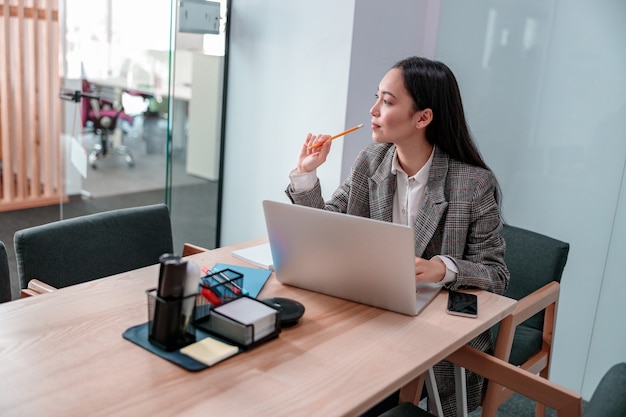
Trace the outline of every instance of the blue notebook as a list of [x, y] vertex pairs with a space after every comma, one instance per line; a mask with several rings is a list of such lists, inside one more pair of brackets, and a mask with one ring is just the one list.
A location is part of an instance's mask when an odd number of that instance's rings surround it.
[[271, 270], [256, 268], [220, 263], [213, 265], [212, 271], [216, 271], [226, 269], [230, 269], [242, 274], [243, 276], [243, 287], [248, 293], [249, 297], [257, 298], [259, 294], [272, 272]]

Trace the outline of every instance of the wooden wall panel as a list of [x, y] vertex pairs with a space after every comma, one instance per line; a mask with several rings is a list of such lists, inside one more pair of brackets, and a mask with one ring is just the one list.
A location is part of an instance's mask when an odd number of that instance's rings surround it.
[[63, 200], [63, 160], [61, 152], [60, 132], [61, 106], [58, 96], [60, 84], [59, 57], [59, 27], [58, 0], [0, 0], [0, 159], [2, 166], [0, 177], [0, 211], [4, 211], [58, 203]]

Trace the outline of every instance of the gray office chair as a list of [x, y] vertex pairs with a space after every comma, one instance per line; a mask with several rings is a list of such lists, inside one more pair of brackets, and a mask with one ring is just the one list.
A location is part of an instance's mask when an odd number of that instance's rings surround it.
[[158, 263], [160, 255], [173, 252], [173, 243], [170, 217], [168, 207], [164, 204], [151, 205], [121, 209], [98, 213], [54, 222], [17, 231], [14, 237], [14, 242], [21, 289], [27, 288], [29, 281], [36, 279], [56, 288], [60, 288], [112, 275]]
[[622, 362], [614, 365], [606, 372], [596, 388], [582, 416], [585, 417], [626, 417], [626, 363]]
[[0, 240], [0, 302], [5, 302], [11, 300], [11, 285], [9, 271], [8, 255], [4, 243]]
[[[539, 374], [547, 380], [551, 359], [553, 334], [556, 322], [556, 313], [560, 288], [560, 282], [569, 252], [569, 244], [538, 233], [505, 224], [501, 234], [506, 242], [505, 261], [510, 273], [510, 283], [504, 295], [520, 301], [513, 312], [492, 329], [493, 338], [496, 342], [493, 356], [519, 367], [531, 374]], [[498, 409], [516, 390], [491, 380], [478, 369], [477, 373], [486, 377], [486, 389], [481, 402], [483, 417], [495, 417]], [[545, 416], [545, 406], [537, 401], [536, 417]]]
[[[497, 326], [492, 329], [495, 344], [494, 355], [533, 374], [538, 374], [547, 380], [551, 361], [553, 336], [556, 323], [556, 314], [560, 289], [560, 282], [569, 252], [569, 244], [565, 242], [531, 231], [505, 224], [502, 235], [506, 243], [505, 261], [510, 273], [510, 283], [504, 295], [519, 301], [516, 309]], [[515, 391], [487, 381], [486, 389], [482, 399], [483, 417], [495, 417], [499, 406], [515, 392]], [[537, 403], [536, 417], [545, 416], [545, 408]]]
[[[549, 381], [538, 378], [496, 358], [489, 358], [490, 363], [481, 362], [484, 357], [478, 361], [473, 362], [476, 367], [490, 370], [493, 378], [504, 384], [513, 383], [521, 388], [519, 393], [533, 400], [538, 400], [537, 396], [542, 396], [548, 406], [554, 408], [561, 407], [562, 414], [585, 417], [626, 417], [626, 363], [622, 362], [614, 365], [605, 373], [595, 390], [590, 400], [584, 407], [582, 414], [582, 398], [577, 394], [570, 392]], [[430, 414], [412, 403], [403, 403], [380, 415], [380, 417], [434, 417]], [[468, 359], [473, 360], [484, 353], [470, 352], [466, 349], [453, 357], [463, 364], [469, 364]], [[497, 364], [495, 372], [491, 364]], [[562, 415], [558, 411], [557, 416]]]

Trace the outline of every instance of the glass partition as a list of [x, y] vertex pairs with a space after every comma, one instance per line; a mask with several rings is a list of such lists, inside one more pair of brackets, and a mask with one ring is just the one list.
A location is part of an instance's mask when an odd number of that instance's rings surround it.
[[223, 88], [226, 57], [227, 1], [182, 0], [0, 0], [6, 13], [0, 20], [0, 42], [7, 51], [0, 60], [5, 71], [0, 83], [0, 231], [0, 239], [7, 247], [10, 269], [12, 298], [19, 297], [18, 273], [12, 241], [15, 231], [58, 220], [114, 209], [166, 202], [171, 212], [175, 250], [182, 253], [184, 241], [211, 248], [218, 245], [219, 205]]
[[210, 249], [219, 245], [219, 218], [220, 170], [222, 131], [222, 109], [226, 61], [226, 42], [227, 0], [209, 2], [200, 0], [180, 2], [180, 9], [173, 13], [172, 50], [173, 67], [170, 82], [173, 100], [169, 102], [170, 114], [171, 142], [169, 184], [167, 199], [171, 209], [175, 247], [181, 247], [187, 241]]
[[[181, 251], [184, 241], [212, 249], [217, 243], [219, 171], [224, 69], [226, 42], [226, 0], [220, 2], [163, 0], [102, 0], [96, 1], [64, 0], [62, 32], [63, 91], [73, 93], [75, 99], [63, 102], [65, 113], [62, 128], [63, 142], [66, 148], [66, 193], [69, 199], [61, 204], [61, 218], [118, 208], [165, 202], [171, 209], [175, 251]], [[197, 12], [206, 7], [213, 14], [204, 21]], [[195, 8], [183, 16], [178, 11], [185, 6]]]

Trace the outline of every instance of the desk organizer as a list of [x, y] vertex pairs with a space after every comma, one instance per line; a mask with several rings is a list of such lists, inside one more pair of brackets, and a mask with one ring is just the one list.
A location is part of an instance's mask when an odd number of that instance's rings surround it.
[[215, 307], [235, 299], [245, 294], [243, 287], [243, 274], [228, 268], [213, 272], [201, 278], [199, 283], [200, 289], [200, 293], [206, 301], [203, 305], [208, 309], [204, 310], [196, 311], [196, 318], [202, 318], [204, 312], [208, 313], [211, 307]]
[[[180, 352], [180, 349], [172, 351], [168, 351], [159, 347], [153, 343], [149, 341], [149, 334], [148, 323], [144, 323], [129, 328], [122, 333], [123, 338], [170, 362], [179, 366], [188, 371], [200, 371], [210, 366]], [[195, 329], [195, 335], [197, 342], [209, 337], [216, 338], [199, 329]], [[241, 352], [244, 350], [240, 348], [239, 351]]]
[[248, 348], [276, 337], [281, 332], [280, 309], [275, 306], [245, 295], [242, 284], [244, 275], [229, 269], [225, 269], [207, 275], [200, 280], [201, 292], [208, 305], [195, 308], [194, 326], [240, 346], [244, 348]]
[[220, 337], [243, 348], [248, 348], [277, 337], [281, 330], [280, 319], [280, 312], [276, 307], [247, 296], [241, 296], [212, 309], [209, 314], [194, 321], [195, 327]]
[[[210, 366], [182, 353], [181, 349], [195, 342], [207, 338], [211, 338], [237, 346], [240, 352], [278, 336], [281, 330], [280, 311], [277, 307], [248, 296], [243, 288], [243, 274], [230, 269], [223, 269], [201, 277], [197, 293], [177, 298], [163, 298], [158, 296], [156, 288], [146, 290], [147, 300], [148, 322], [128, 328], [123, 334], [124, 338], [169, 361], [191, 371], [197, 371]], [[244, 307], [243, 312], [258, 312], [260, 308], [261, 314], [252, 314], [253, 321], [247, 316], [229, 315], [229, 310], [240, 304]]]

